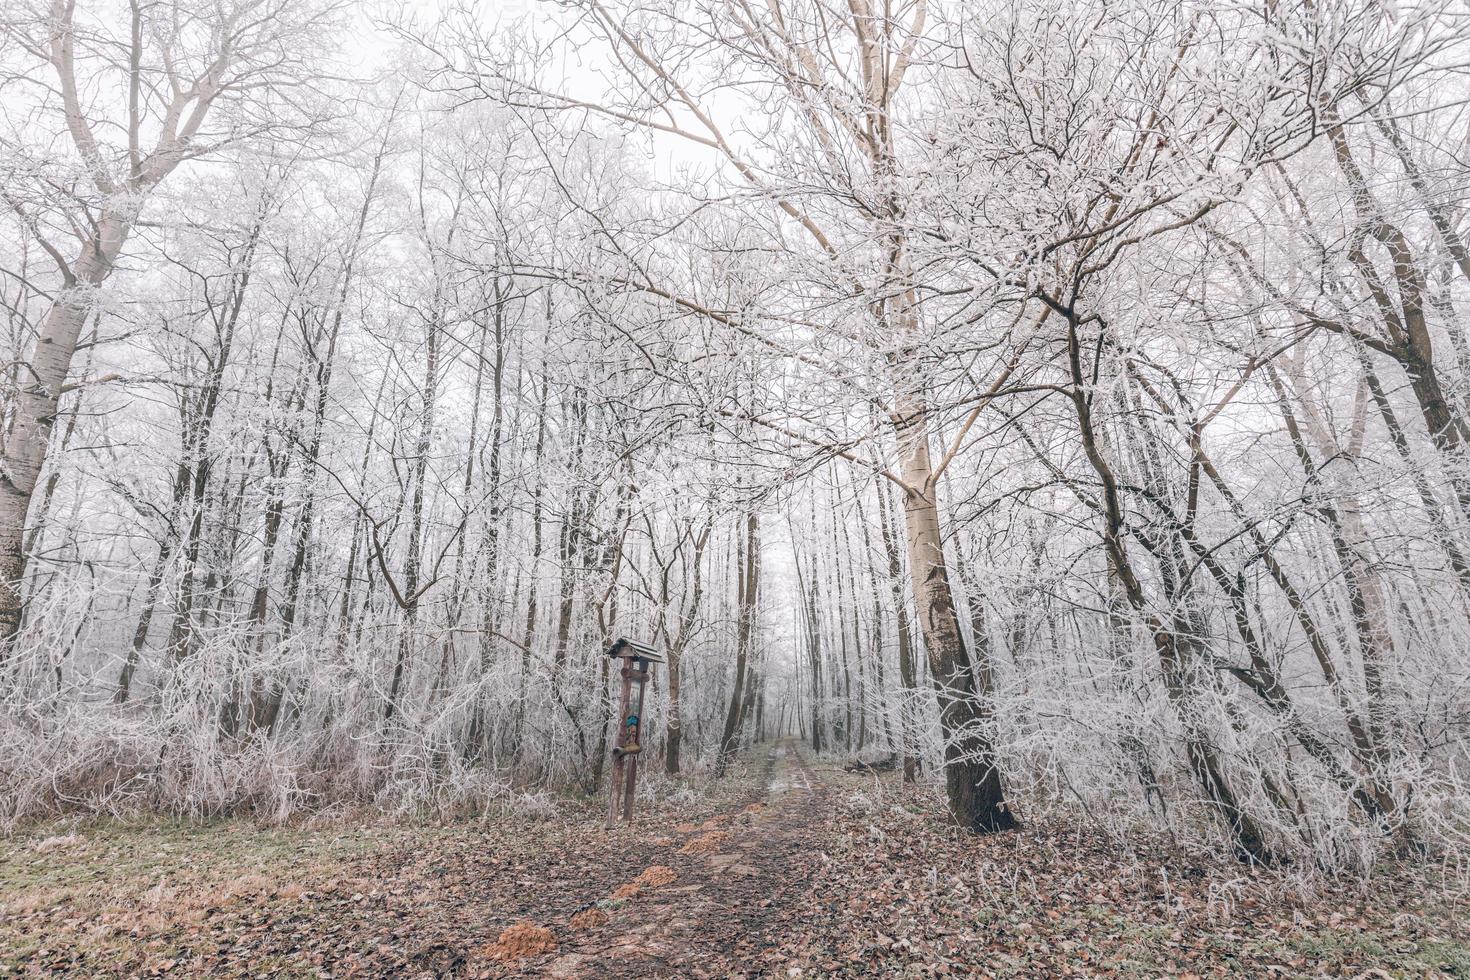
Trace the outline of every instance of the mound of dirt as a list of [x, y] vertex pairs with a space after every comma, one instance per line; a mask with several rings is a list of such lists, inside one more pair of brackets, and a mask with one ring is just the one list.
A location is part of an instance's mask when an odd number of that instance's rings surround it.
[[620, 886], [612, 893], [611, 898], [618, 900], [630, 899], [637, 896], [641, 890], [640, 886], [636, 883], [627, 883]]
[[730, 836], [728, 832], [720, 831], [713, 831], [702, 835], [691, 840], [681, 848], [679, 853], [689, 855], [699, 855], [718, 852], [726, 839]]
[[636, 880], [636, 884], [648, 887], [658, 887], [672, 883], [677, 877], [674, 871], [669, 867], [660, 865], [653, 865], [645, 869]]
[[609, 918], [606, 912], [595, 906], [593, 906], [582, 910], [572, 916], [568, 925], [574, 930], [593, 928], [605, 924]]
[[487, 957], [507, 962], [556, 951], [557, 945], [554, 935], [550, 929], [527, 923], [518, 923], [506, 928], [495, 942], [484, 947], [483, 952]]

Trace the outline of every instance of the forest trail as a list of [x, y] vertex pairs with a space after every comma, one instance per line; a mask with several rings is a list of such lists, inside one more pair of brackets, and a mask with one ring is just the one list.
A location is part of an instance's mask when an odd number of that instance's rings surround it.
[[940, 797], [932, 787], [903, 787], [899, 773], [860, 774], [813, 764], [796, 743], [757, 746], [722, 780], [667, 781], [631, 823], [605, 828], [599, 799], [569, 801], [561, 814], [436, 822], [327, 820], [313, 827], [259, 827], [247, 821], [52, 826], [0, 843], [0, 976], [320, 978], [723, 977], [823, 978], [965, 976], [1470, 976], [1470, 897], [1414, 875], [1382, 874], [1371, 898], [1352, 881], [1319, 882], [1311, 893], [1286, 891], [1274, 870], [1244, 868], [1229, 855], [1198, 860], [1161, 847], [1133, 853], [1082, 827], [1024, 825], [1015, 833], [975, 837], [946, 823]]
[[626, 899], [614, 899], [606, 916], [592, 915], [594, 924], [568, 934], [554, 956], [525, 962], [518, 968], [525, 974], [570, 978], [593, 977], [721, 977], [769, 974], [779, 959], [791, 905], [810, 884], [803, 867], [821, 859], [824, 815], [829, 811], [828, 788], [789, 738], [769, 746], [755, 790], [731, 813], [722, 813], [701, 824], [681, 824], [657, 843], [667, 843], [668, 862], [651, 865], [628, 883], [638, 890]]

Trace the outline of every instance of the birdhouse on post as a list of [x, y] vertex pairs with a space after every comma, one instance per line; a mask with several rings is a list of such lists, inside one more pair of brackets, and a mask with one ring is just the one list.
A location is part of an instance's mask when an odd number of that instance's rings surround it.
[[618, 731], [612, 751], [614, 760], [607, 823], [611, 827], [621, 817], [625, 822], [632, 819], [639, 757], [642, 752], [642, 717], [645, 687], [650, 675], [652, 664], [663, 662], [651, 647], [621, 638], [613, 643], [606, 652], [607, 657], [621, 660], [621, 694], [617, 722]]

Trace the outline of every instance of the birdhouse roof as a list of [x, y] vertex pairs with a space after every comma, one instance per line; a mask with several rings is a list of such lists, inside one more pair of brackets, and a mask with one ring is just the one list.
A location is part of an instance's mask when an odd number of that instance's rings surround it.
[[606, 656], [613, 658], [636, 658], [647, 662], [660, 663], [664, 662], [653, 647], [623, 638], [619, 638], [606, 650]]

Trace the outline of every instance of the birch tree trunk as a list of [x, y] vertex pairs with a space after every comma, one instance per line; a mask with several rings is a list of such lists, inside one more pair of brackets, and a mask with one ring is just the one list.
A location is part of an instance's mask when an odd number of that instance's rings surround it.
[[[901, 459], [901, 476], [907, 487], [904, 497], [904, 516], [911, 576], [920, 627], [925, 643], [934, 691], [939, 704], [948, 803], [952, 818], [961, 826], [981, 833], [1012, 829], [1017, 823], [1008, 805], [989, 730], [991, 718], [990, 691], [979, 689], [969, 652], [964, 643], [945, 559], [934, 474], [928, 442], [928, 409], [921, 396], [906, 392], [900, 394], [896, 423]], [[981, 679], [990, 677], [988, 668], [980, 672]]]
[[[69, 261], [28, 215], [22, 219], [62, 274], [14, 392], [0, 455], [0, 664], [7, 659], [22, 618], [28, 516], [81, 330], [94, 305], [97, 289], [111, 276], [144, 204], [162, 181], [200, 148], [195, 144], [217, 105], [291, 77], [297, 61], [284, 50], [307, 34], [294, 18], [256, 17], [250, 0], [218, 5], [188, 16], [199, 30], [162, 29], [146, 20], [184, 16], [180, 12], [148, 11], [149, 5], [130, 3], [130, 15], [107, 45], [77, 45], [78, 37], [91, 33], [91, 24], [78, 29], [76, 0], [52, 0], [45, 14], [33, 17], [38, 32], [23, 42], [54, 75], [54, 83], [35, 80], [55, 93], [57, 114], [85, 175], [65, 193], [69, 199], [85, 202], [89, 188], [98, 200], [65, 217], [82, 242], [80, 252]], [[126, 74], [126, 118], [98, 118], [94, 88], [115, 84], [118, 70]], [[157, 128], [154, 145], [144, 146], [144, 136]], [[186, 50], [185, 44], [205, 38], [198, 50]], [[234, 140], [215, 136], [215, 150]]]
[[89, 316], [96, 289], [111, 276], [119, 255], [132, 230], [132, 212], [104, 212], [94, 232], [65, 273], [65, 282], [43, 322], [13, 401], [13, 414], [0, 455], [0, 644], [4, 645], [0, 663], [8, 659], [9, 647], [20, 626], [23, 612], [22, 584], [28, 559], [25, 546], [28, 512], [45, 460], [63, 389], [80, 334]]

